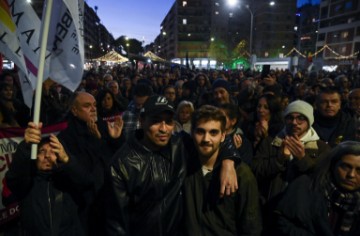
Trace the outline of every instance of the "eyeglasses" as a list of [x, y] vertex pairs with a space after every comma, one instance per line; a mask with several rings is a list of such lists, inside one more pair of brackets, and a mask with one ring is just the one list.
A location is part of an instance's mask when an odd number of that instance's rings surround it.
[[304, 115], [295, 116], [289, 115], [288, 114], [285, 118], [285, 120], [288, 124], [289, 123], [293, 122], [293, 120], [296, 120], [297, 123], [300, 124], [308, 120], [307, 119]]

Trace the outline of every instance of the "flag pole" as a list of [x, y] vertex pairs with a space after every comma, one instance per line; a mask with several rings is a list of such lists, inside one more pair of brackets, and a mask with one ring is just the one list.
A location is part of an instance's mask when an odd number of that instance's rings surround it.
[[[34, 111], [33, 122], [37, 125], [39, 124], [40, 116], [41, 101], [42, 91], [43, 76], [44, 78], [45, 60], [48, 37], [49, 28], [50, 22], [51, 12], [53, 4], [53, 0], [47, 0], [45, 3], [45, 18], [43, 22], [43, 28], [41, 37], [40, 54], [37, 82], [35, 93], [35, 100]], [[36, 159], [37, 157], [37, 153], [38, 145], [36, 144], [32, 144], [31, 149], [31, 159]]]

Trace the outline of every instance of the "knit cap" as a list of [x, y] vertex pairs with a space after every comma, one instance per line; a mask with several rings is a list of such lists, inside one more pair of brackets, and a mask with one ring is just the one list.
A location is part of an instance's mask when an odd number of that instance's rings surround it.
[[296, 100], [296, 101], [290, 103], [286, 108], [283, 114], [283, 117], [286, 117], [288, 114], [293, 113], [299, 113], [305, 116], [309, 122], [310, 127], [314, 123], [314, 119], [313, 108], [310, 104], [304, 101], [300, 100]]
[[221, 87], [225, 89], [229, 92], [230, 90], [230, 86], [229, 82], [221, 78], [218, 79], [217, 79], [213, 82], [212, 86], [212, 90], [216, 90], [214, 89]]

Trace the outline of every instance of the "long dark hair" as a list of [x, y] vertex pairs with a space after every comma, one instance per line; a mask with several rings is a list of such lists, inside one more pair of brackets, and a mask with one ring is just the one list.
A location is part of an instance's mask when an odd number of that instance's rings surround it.
[[348, 155], [355, 155], [360, 157], [360, 142], [354, 141], [346, 141], [339, 144], [335, 147], [328, 153], [326, 155], [322, 155], [315, 169], [312, 187], [315, 189], [319, 189], [322, 190], [327, 182], [327, 181], [331, 179], [335, 169], [336, 164], [340, 161], [343, 156]]
[[[258, 103], [261, 98], [265, 98], [266, 101], [271, 115], [271, 117], [269, 122], [270, 124], [281, 123], [283, 122], [282, 115], [282, 107], [280, 102], [280, 98], [278, 96], [271, 94], [263, 94], [258, 98], [256, 108], [258, 104]], [[256, 116], [256, 120], [258, 120], [257, 114]]]
[[[101, 116], [106, 112], [106, 113], [111, 112], [121, 111], [121, 105], [120, 103], [115, 96], [108, 88], [103, 88], [105, 89], [100, 90], [96, 98], [97, 104], [97, 110], [100, 116]], [[108, 94], [112, 97], [113, 101], [113, 105], [110, 111], [105, 111], [104, 110], [102, 107], [102, 101], [105, 97]]]

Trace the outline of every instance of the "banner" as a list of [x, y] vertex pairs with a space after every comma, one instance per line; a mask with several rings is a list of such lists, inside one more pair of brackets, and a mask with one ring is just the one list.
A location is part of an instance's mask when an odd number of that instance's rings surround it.
[[[36, 86], [39, 61], [39, 50], [40, 48], [39, 43], [41, 22], [31, 5], [27, 1], [19, 0], [0, 0], [0, 10], [3, 15], [0, 19], [0, 51], [9, 59], [14, 62], [21, 72], [19, 73], [20, 83], [23, 94], [25, 104], [30, 108], [32, 104], [33, 91]], [[47, 78], [49, 74], [49, 62], [46, 61], [45, 66], [44, 77]]]
[[[7, 170], [12, 161], [13, 155], [15, 152], [19, 143], [23, 140], [25, 128], [6, 128], [4, 129], [0, 129], [0, 186], [1, 192], [3, 189], [3, 179]], [[19, 213], [18, 204], [13, 204], [7, 207], [3, 206], [0, 201], [0, 226], [13, 219], [17, 217]], [[42, 128], [42, 132], [43, 136], [47, 136], [52, 133], [56, 134], [67, 127], [67, 123], [66, 122], [53, 125]]]
[[[19, 74], [24, 101], [30, 108], [32, 104], [33, 91], [36, 87], [39, 63], [40, 51], [40, 42], [42, 30], [42, 23], [29, 2], [22, 0], [0, 0], [0, 52], [9, 59], [15, 63], [21, 72]], [[83, 28], [83, 0], [75, 1], [65, 0], [67, 1], [56, 0], [53, 9], [54, 16], [52, 16], [51, 21], [48, 44], [51, 45], [46, 55], [44, 74], [44, 79], [49, 78], [63, 85], [72, 91], [76, 90], [82, 78], [84, 59]]]
[[[50, 69], [50, 78], [66, 87], [72, 91], [76, 90], [82, 79], [84, 67], [84, 57], [83, 20], [84, 4], [83, 0], [73, 1], [75, 0], [54, 0], [51, 16], [47, 48], [51, 52]], [[45, 8], [42, 12], [45, 13]]]

